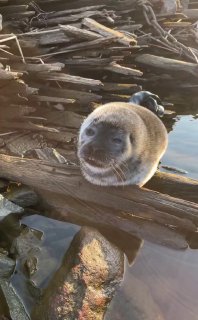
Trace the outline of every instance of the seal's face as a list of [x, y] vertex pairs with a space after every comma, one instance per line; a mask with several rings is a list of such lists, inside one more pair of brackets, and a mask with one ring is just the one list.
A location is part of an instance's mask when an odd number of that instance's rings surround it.
[[84, 163], [97, 168], [104, 169], [122, 161], [123, 156], [128, 148], [129, 138], [126, 132], [118, 127], [106, 122], [96, 122], [94, 121], [81, 132], [79, 139], [78, 150], [78, 156], [80, 160]]

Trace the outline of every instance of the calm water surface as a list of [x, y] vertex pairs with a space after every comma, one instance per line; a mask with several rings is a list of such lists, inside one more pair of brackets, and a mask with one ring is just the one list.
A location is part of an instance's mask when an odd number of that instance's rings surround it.
[[169, 144], [168, 149], [164, 157], [163, 156], [162, 164], [167, 165], [173, 167], [177, 167], [186, 171], [188, 171], [186, 175], [192, 178], [198, 179], [198, 116], [186, 115], [178, 115], [175, 123], [173, 126], [173, 130], [169, 134]]

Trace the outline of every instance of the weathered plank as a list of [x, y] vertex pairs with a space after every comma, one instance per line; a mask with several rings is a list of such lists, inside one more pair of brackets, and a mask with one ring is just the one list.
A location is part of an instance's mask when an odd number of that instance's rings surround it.
[[198, 65], [194, 63], [186, 62], [179, 60], [172, 59], [159, 56], [152, 55], [148, 54], [142, 54], [138, 56], [137, 56], [135, 60], [135, 61], [139, 63], [147, 66], [161, 69], [173, 72], [178, 71], [182, 71], [190, 74], [195, 76], [196, 78], [198, 75]]
[[101, 24], [90, 18], [85, 18], [82, 23], [91, 30], [96, 32], [102, 35], [103, 36], [113, 36], [117, 37], [117, 42], [121, 43], [122, 44], [130, 46], [131, 45], [136, 45], [137, 43], [137, 41], [131, 36], [127, 36], [123, 33], [117, 30], [112, 29], [105, 26]]

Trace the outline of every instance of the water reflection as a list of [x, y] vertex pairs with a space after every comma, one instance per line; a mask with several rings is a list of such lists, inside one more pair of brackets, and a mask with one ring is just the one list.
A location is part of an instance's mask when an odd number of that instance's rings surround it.
[[162, 165], [167, 165], [173, 167], [177, 167], [187, 171], [188, 172], [187, 176], [198, 179], [198, 163], [196, 160], [198, 157], [198, 120], [196, 116], [188, 115], [177, 116], [173, 129], [169, 134], [169, 143], [168, 148], [162, 160]]
[[[111, 306], [111, 312], [105, 320], [115, 319], [132, 320], [151, 319], [163, 319], [170, 320], [177, 319], [184, 320], [189, 319], [194, 320], [198, 320], [198, 307], [197, 303], [198, 289], [197, 264], [198, 262], [198, 252], [190, 249], [184, 252], [175, 251], [145, 242], [144, 246], [139, 253], [132, 268], [127, 268], [125, 275], [125, 281], [122, 287], [117, 294]], [[147, 295], [145, 299], [145, 290]], [[139, 291], [142, 292], [140, 296]]]

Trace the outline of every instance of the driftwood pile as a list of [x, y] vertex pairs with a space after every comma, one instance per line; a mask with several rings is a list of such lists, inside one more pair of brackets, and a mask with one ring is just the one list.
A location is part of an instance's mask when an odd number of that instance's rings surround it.
[[144, 88], [159, 93], [162, 88], [166, 88], [164, 103], [168, 103], [168, 92], [170, 88], [186, 90], [190, 93], [197, 88], [198, 52], [197, 46], [198, 38], [197, 22], [198, 18], [197, 9], [179, 8], [177, 12], [163, 13], [162, 2], [149, 3], [126, 0], [98, 0], [96, 6], [93, 0], [61, 1], [0, 1], [0, 12], [2, 16], [2, 28], [0, 39], [0, 176], [33, 186], [45, 199], [52, 210], [57, 209], [56, 218], [84, 224], [110, 227], [155, 242], [178, 248], [187, 248], [186, 236], [198, 229], [198, 206], [197, 202], [198, 182], [193, 180], [180, 178], [173, 175], [157, 174], [149, 184], [153, 190], [157, 190], [182, 199], [175, 198], [149, 190], [129, 188], [110, 189], [94, 187], [85, 182], [80, 176], [79, 169], [71, 164], [76, 163], [75, 150], [77, 132], [84, 116], [100, 103], [111, 101], [127, 101], [132, 94]]

